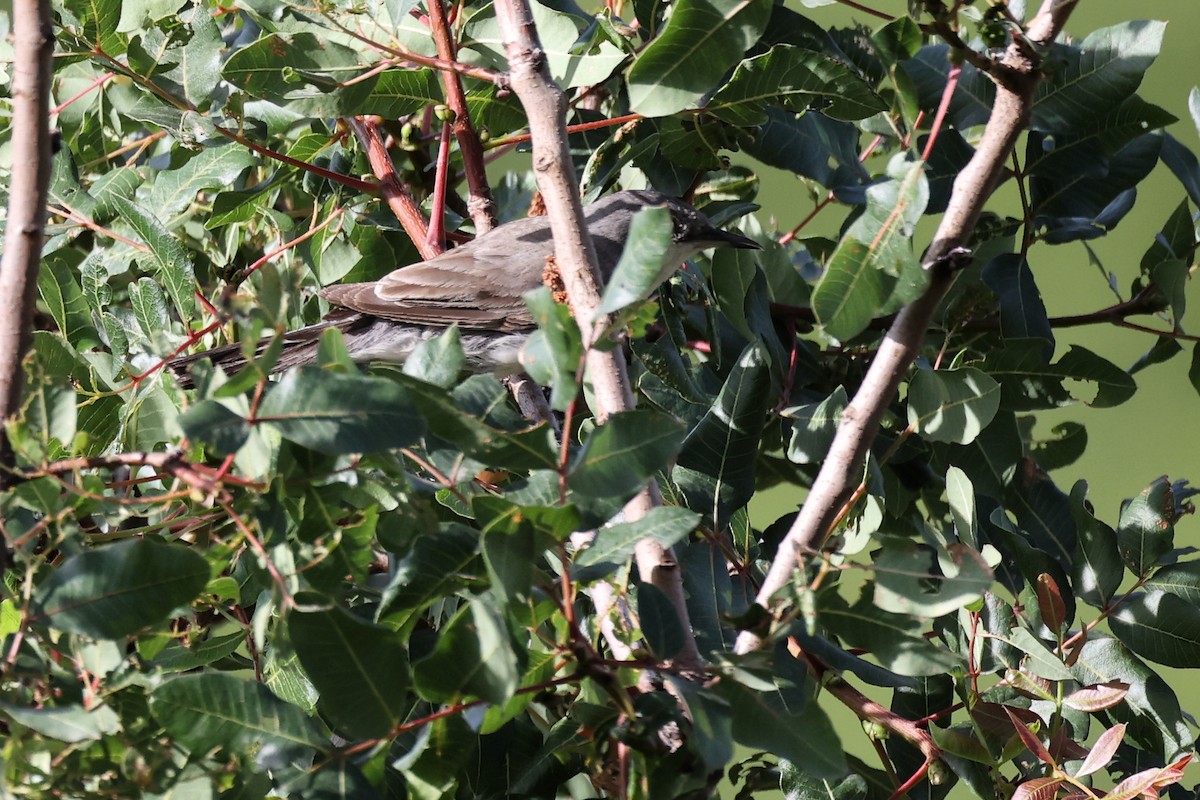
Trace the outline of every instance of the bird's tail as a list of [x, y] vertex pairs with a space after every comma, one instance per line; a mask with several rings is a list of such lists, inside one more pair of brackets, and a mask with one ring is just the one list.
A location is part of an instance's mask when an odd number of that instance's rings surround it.
[[[359, 314], [348, 314], [344, 316], [333, 315], [318, 323], [283, 334], [282, 352], [270, 371], [274, 373], [293, 367], [315, 362], [320, 337], [328, 329], [337, 328], [347, 331], [358, 320]], [[237, 343], [173, 359], [166, 365], [175, 376], [182, 388], [194, 388], [194, 381], [190, 373], [190, 367], [200, 361], [208, 361], [231, 375], [242, 369], [248, 362], [244, 345]], [[273, 339], [268, 338], [258, 341], [253, 352], [254, 358], [262, 355], [270, 345]]]

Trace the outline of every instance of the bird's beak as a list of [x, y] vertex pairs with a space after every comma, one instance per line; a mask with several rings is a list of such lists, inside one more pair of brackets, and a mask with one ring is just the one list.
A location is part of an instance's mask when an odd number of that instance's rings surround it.
[[751, 239], [741, 234], [715, 228], [711, 237], [714, 245], [719, 246], [728, 246], [740, 249], [762, 249], [758, 243]]

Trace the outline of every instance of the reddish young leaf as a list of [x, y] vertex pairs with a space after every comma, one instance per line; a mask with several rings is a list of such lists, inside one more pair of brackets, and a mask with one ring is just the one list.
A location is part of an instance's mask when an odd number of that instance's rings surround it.
[[1099, 737], [1077, 773], [1077, 777], [1089, 775], [1105, 767], [1116, 751], [1123, 738], [1126, 728], [1125, 723], [1120, 723], [1108, 729]]
[[1056, 794], [1063, 779], [1052, 777], [1041, 777], [1031, 779], [1019, 785], [1013, 795], [1011, 800], [1051, 800]]
[[1056, 634], [1060, 632], [1065, 621], [1066, 615], [1066, 607], [1059, 588], [1053, 577], [1047, 573], [1043, 573], [1038, 576], [1035, 589], [1043, 621]]
[[1093, 713], [1111, 708], [1121, 702], [1129, 692], [1129, 684], [1114, 680], [1105, 683], [1084, 687], [1068, 695], [1064, 700], [1064, 704], [1071, 708], [1089, 713]]
[[1015, 715], [1011, 709], [1005, 705], [1004, 709], [1023, 744], [1041, 761], [1053, 767], [1057, 766], [1052, 756], [1036, 735]]

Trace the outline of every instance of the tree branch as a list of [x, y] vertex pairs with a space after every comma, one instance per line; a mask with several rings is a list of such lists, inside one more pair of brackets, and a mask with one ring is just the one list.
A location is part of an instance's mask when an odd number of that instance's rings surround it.
[[364, 118], [357, 117], [346, 120], [366, 153], [373, 172], [380, 182], [380, 192], [424, 259], [432, 258], [441, 252], [441, 248], [430, 244], [427, 239], [428, 225], [414, 199], [399, 178], [395, 165], [387, 151], [376, 124]]
[[[986, 202], [1004, 172], [1006, 160], [1027, 124], [1039, 78], [1037, 55], [1020, 42], [1013, 42], [999, 62], [1001, 70], [991, 73], [998, 86], [993, 109], [976, 152], [955, 180], [950, 202], [923, 262], [930, 283], [922, 296], [901, 310], [881, 345], [856, 395], [844, 412], [835, 439], [806, 501], [784, 539], [755, 599], [763, 607], [769, 606], [775, 594], [789, 583], [802, 555], [821, 547], [841, 508], [860, 481], [867, 452], [878, 431], [880, 421], [920, 349], [934, 312], [955, 280], [965, 257], [969, 255], [966, 249]], [[1076, 0], [1045, 0], [1028, 29], [1028, 40], [1047, 45], [1059, 34]], [[745, 630], [739, 637], [735, 649], [741, 654], [758, 648], [763, 641], [757, 634]]]
[[[32, 339], [32, 320], [43, 240], [52, 156], [48, 118], [54, 39], [48, 0], [14, 0], [12, 14], [15, 47], [12, 88], [12, 167], [3, 254], [0, 264], [0, 421], [8, 420], [20, 411], [23, 385], [23, 359]], [[0, 488], [9, 484], [7, 475], [16, 461], [7, 433], [0, 437]]]
[[[468, 210], [474, 223], [477, 234], [481, 235], [491, 230], [496, 225], [495, 202], [488, 182], [482, 144], [472, 124], [461, 79], [456, 71], [444, 70], [441, 74], [448, 105], [454, 113], [451, 129], [458, 143], [463, 162], [465, 176], [469, 191]], [[433, 36], [440, 58], [447, 63], [457, 63], [457, 54], [442, 0], [429, 0], [427, 4]]]
[[[604, 326], [596, 323], [602, 288], [595, 249], [588, 231], [584, 228], [581, 199], [570, 156], [565, 126], [566, 98], [549, 75], [546, 52], [542, 49], [527, 0], [499, 0], [495, 5], [509, 63], [512, 86], [527, 112], [533, 144], [533, 168], [550, 217], [557, 264], [583, 337], [588, 373], [592, 382], [598, 421], [635, 406], [624, 355], [619, 348], [604, 353], [592, 347]], [[683, 590], [681, 571], [671, 550], [651, 540], [642, 540], [635, 549], [640, 578], [656, 586], [671, 600], [684, 631], [691, 631]], [[626, 519], [635, 521], [663, 502], [657, 485], [654, 481], [625, 507]], [[701, 659], [693, 637], [688, 637], [686, 645], [675, 660], [682, 665], [698, 665]]]

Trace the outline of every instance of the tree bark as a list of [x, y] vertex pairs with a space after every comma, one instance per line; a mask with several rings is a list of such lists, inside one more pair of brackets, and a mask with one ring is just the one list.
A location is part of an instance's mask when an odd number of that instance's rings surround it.
[[[601, 299], [601, 286], [595, 250], [590, 235], [584, 227], [581, 198], [569, 153], [565, 121], [567, 107], [565, 95], [550, 77], [546, 55], [541, 46], [527, 0], [497, 0], [496, 9], [509, 63], [512, 87], [525, 108], [529, 121], [533, 147], [533, 165], [538, 185], [545, 202], [555, 243], [556, 262], [587, 348], [586, 367], [593, 386], [596, 418], [601, 422], [612, 415], [635, 407], [624, 355], [619, 348], [605, 353], [591, 347], [604, 326], [595, 313]], [[679, 666], [698, 666], [701, 662], [690, 627], [680, 569], [670, 549], [648, 539], [638, 543], [635, 555], [641, 579], [656, 586], [670, 599], [687, 634], [685, 648], [674, 659]], [[635, 521], [663, 502], [657, 485], [654, 481], [625, 507], [626, 519]]]
[[[32, 339], [32, 320], [45, 224], [48, 189], [52, 158], [48, 120], [54, 37], [48, 0], [14, 0], [12, 13], [15, 48], [12, 88], [12, 169], [3, 256], [0, 260], [0, 414], [5, 421], [20, 412], [23, 386], [23, 360]], [[0, 437], [0, 486], [6, 486], [16, 456], [6, 433]]]

